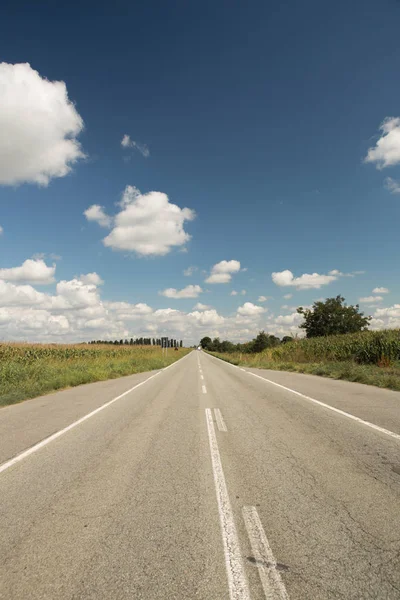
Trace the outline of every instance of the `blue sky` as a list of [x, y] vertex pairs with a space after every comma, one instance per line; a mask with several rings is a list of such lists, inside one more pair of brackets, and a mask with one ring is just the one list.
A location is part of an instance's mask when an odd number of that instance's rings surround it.
[[[194, 344], [204, 333], [245, 341], [261, 328], [280, 335], [297, 332], [296, 306], [341, 293], [351, 304], [368, 297], [361, 304], [377, 328], [400, 325], [399, 234], [400, 199], [399, 40], [400, 2], [394, 0], [323, 3], [314, 1], [289, 2], [170, 2], [133, 3], [117, 1], [101, 8], [98, 3], [15, 3], [5, 8], [0, 25], [1, 52], [0, 87], [0, 241], [0, 339], [72, 341], [104, 337], [169, 334]], [[216, 270], [225, 282], [205, 282], [215, 264]], [[196, 267], [191, 276], [182, 274], [190, 265]], [[152, 241], [144, 250], [143, 238]]]

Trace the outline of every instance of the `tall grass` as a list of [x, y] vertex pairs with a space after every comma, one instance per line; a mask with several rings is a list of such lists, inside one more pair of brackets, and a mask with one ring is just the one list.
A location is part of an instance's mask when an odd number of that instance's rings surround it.
[[341, 361], [352, 360], [359, 364], [378, 364], [383, 363], [387, 365], [394, 361], [400, 360], [400, 329], [395, 330], [369, 331], [351, 334], [296, 340], [280, 346], [268, 352], [270, 360], [278, 362], [285, 361], [304, 362]]
[[86, 383], [103, 380], [165, 367], [185, 355], [189, 350], [181, 347], [177, 352], [171, 348], [165, 356], [159, 346], [97, 345], [68, 345], [16, 344], [0, 343], [0, 406], [17, 402], [53, 391]]
[[295, 340], [256, 354], [232, 353], [214, 354], [220, 358], [237, 365], [259, 368], [301, 372], [373, 385], [400, 391], [400, 329], [395, 330], [369, 331], [352, 334]]

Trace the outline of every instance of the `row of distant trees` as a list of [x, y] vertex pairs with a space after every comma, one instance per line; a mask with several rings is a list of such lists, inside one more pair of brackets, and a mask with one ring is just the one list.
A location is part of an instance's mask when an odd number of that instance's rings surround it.
[[[303, 316], [304, 320], [299, 327], [305, 331], [307, 338], [354, 333], [367, 330], [371, 319], [359, 310], [359, 305], [347, 305], [343, 296], [337, 297], [315, 302], [311, 308], [298, 307], [297, 312]], [[257, 353], [269, 348], [293, 341], [295, 337], [285, 336], [281, 340], [275, 336], [261, 331], [254, 339], [246, 343], [235, 344], [227, 340], [222, 341], [218, 338], [203, 337], [200, 343], [201, 347], [206, 350], [217, 352], [230, 352]]]
[[221, 341], [218, 337], [212, 340], [209, 336], [203, 337], [200, 341], [200, 345], [203, 349], [214, 352], [219, 352], [223, 353], [228, 352], [257, 353], [269, 348], [275, 347], [279, 344], [294, 340], [291, 336], [286, 336], [281, 340], [275, 336], [262, 331], [252, 340], [245, 343], [238, 343], [236, 344], [228, 340]]
[[[157, 346], [161, 346], [161, 338], [142, 338], [130, 338], [130, 340], [126, 339], [114, 340], [94, 340], [89, 342], [89, 344], [102, 344], [125, 345], [137, 345], [144, 346], [142, 345]], [[169, 348], [174, 348], [183, 347], [183, 340], [169, 339], [167, 343]]]

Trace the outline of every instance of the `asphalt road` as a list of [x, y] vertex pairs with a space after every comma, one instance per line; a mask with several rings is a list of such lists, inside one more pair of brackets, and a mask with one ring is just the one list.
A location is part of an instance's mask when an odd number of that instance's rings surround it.
[[267, 600], [370, 599], [400, 599], [400, 393], [360, 385], [282, 372], [242, 370], [196, 350], [167, 369], [84, 386], [42, 397], [0, 410], [0, 599], [5, 600], [158, 599]]

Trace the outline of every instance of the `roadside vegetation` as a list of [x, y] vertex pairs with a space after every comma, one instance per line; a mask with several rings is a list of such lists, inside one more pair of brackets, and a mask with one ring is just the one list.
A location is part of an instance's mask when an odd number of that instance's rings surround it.
[[400, 330], [387, 330], [383, 331], [371, 331], [320, 338], [294, 340], [281, 344], [277, 347], [267, 349], [259, 353], [231, 352], [232, 353], [212, 352], [215, 356], [237, 365], [259, 368], [305, 373], [377, 386], [400, 391]]
[[0, 406], [11, 404], [61, 389], [83, 384], [162, 368], [171, 364], [189, 352], [186, 348], [172, 348], [165, 352], [158, 346], [85, 344], [73, 345], [56, 345], [0, 343]]
[[204, 349], [225, 360], [237, 365], [259, 368], [299, 372], [373, 385], [400, 391], [400, 329], [369, 331], [368, 327], [370, 319], [361, 313], [358, 306], [347, 306], [342, 296], [321, 301], [317, 301], [311, 308], [298, 307], [298, 313], [303, 315], [305, 321], [299, 326], [306, 331], [306, 338], [301, 339], [285, 336], [282, 340], [263, 331], [253, 340], [244, 344], [235, 344], [217, 339], [203, 338], [200, 343]]

